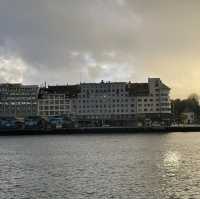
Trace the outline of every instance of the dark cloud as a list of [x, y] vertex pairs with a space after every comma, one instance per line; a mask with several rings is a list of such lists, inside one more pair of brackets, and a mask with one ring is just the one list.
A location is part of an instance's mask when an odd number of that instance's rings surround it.
[[[169, 1], [160, 0], [61, 0], [0, 0], [0, 78], [4, 81], [22, 81], [28, 83], [40, 83], [45, 81], [54, 83], [58, 83], [86, 81], [98, 81], [101, 79], [120, 81], [121, 80], [143, 81], [148, 75], [159, 76], [172, 86], [178, 88], [176, 95], [183, 96], [183, 88], [177, 86], [186, 82], [183, 77], [176, 78], [175, 72], [180, 71], [188, 72], [192, 67], [195, 71], [200, 70], [192, 62], [200, 49], [199, 32], [200, 34], [199, 17], [200, 1], [196, 0], [167, 0]], [[190, 92], [198, 91], [199, 86], [194, 86]], [[194, 73], [190, 73], [190, 78], [197, 78]]]

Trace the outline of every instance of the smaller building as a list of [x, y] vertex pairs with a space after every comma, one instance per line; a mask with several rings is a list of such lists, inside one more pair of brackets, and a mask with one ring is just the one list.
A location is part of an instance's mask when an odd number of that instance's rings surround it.
[[54, 116], [68, 116], [72, 117], [73, 113], [72, 104], [72, 99], [75, 97], [77, 97], [77, 93], [79, 92], [79, 87], [76, 85], [61, 85], [57, 86], [49, 86], [46, 88], [40, 88], [38, 100], [38, 115], [46, 119], [49, 117]]
[[65, 89], [60, 90], [59, 86], [54, 86], [53, 90], [51, 87], [45, 88], [41, 88], [39, 93], [38, 104], [38, 113], [41, 117], [45, 118], [48, 118], [49, 116], [68, 115], [71, 113], [71, 102], [69, 98], [66, 94]]
[[183, 118], [183, 123], [186, 124], [194, 124], [195, 122], [195, 113], [194, 112], [189, 110], [185, 110], [182, 114]]

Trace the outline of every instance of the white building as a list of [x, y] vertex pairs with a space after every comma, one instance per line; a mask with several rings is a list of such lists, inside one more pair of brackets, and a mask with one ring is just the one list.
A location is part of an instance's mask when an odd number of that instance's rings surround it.
[[37, 104], [39, 88], [37, 85], [30, 85], [14, 84], [7, 83], [3, 84], [0, 84], [0, 116], [11, 116], [19, 118], [22, 118], [28, 116], [33, 116], [37, 115]]
[[126, 121], [135, 119], [135, 117], [142, 114], [146, 117], [160, 117], [171, 114], [171, 109], [170, 98], [169, 94], [170, 90], [165, 84], [163, 84], [159, 78], [149, 78], [147, 83], [106, 82], [96, 83], [84, 83], [80, 84], [81, 92], [72, 100], [73, 104], [73, 111], [79, 119], [87, 119], [114, 120], [122, 120]]
[[183, 123], [186, 124], [194, 124], [195, 120], [195, 113], [193, 111], [185, 110], [182, 114], [184, 118], [183, 119]]

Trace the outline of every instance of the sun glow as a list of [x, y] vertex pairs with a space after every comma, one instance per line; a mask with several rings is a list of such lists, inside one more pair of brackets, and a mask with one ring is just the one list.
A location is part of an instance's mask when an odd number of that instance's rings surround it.
[[24, 76], [25, 70], [26, 72], [26, 65], [22, 59], [17, 57], [9, 56], [10, 57], [0, 56], [0, 77], [2, 82], [8, 82], [12, 83], [17, 82], [23, 82]]

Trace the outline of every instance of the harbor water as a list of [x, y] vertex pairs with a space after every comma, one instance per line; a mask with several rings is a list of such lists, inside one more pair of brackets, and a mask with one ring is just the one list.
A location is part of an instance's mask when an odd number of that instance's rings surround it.
[[58, 199], [110, 199], [108, 198], [125, 199], [131, 198], [138, 199], [177, 199], [200, 198], [200, 133], [180, 133], [153, 134], [98, 134], [70, 135], [4, 136], [0, 137], [0, 199], [7, 199], [15, 198], [19, 199]]

